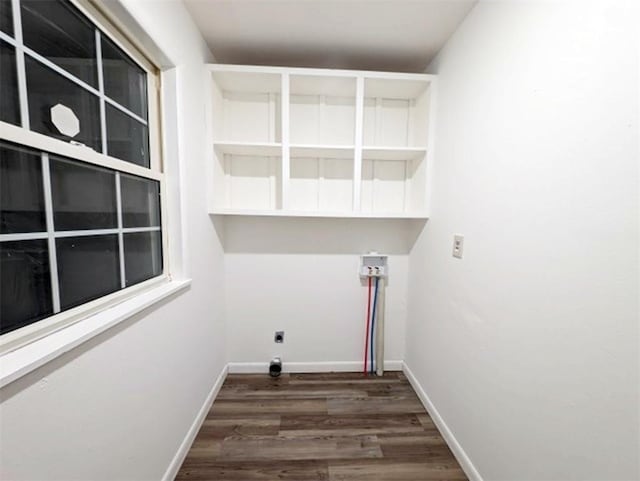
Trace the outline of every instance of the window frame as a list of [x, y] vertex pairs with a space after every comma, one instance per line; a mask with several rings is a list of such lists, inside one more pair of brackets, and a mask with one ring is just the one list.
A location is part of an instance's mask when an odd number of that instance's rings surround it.
[[[121, 30], [116, 22], [104, 15], [93, 0], [67, 0], [93, 23], [96, 37], [99, 78], [99, 89], [93, 88], [22, 44], [20, 0], [10, 0], [12, 5], [14, 33], [12, 37], [0, 31], [0, 39], [15, 47], [21, 120], [20, 126], [0, 121], [0, 139], [37, 150], [41, 153], [43, 165], [47, 164], [49, 155], [57, 155], [115, 171], [117, 177], [122, 173], [158, 181], [160, 190], [160, 222], [163, 269], [160, 275], [119, 290], [107, 295], [37, 321], [0, 336], [0, 355], [12, 351], [108, 308], [120, 303], [171, 280], [168, 235], [167, 183], [165, 179], [162, 146], [162, 126], [160, 68]], [[27, 54], [52, 70], [99, 97], [100, 107], [102, 148], [106, 149], [106, 105], [110, 104], [123, 111], [122, 106], [105, 96], [100, 51], [100, 35], [105, 35], [146, 73], [148, 110], [146, 123], [149, 139], [149, 168], [113, 157], [84, 146], [78, 145], [29, 130], [25, 64], [24, 59]], [[55, 247], [55, 237], [52, 225], [47, 221], [47, 236], [50, 254]], [[28, 239], [31, 233], [0, 234], [4, 241]], [[52, 284], [52, 292], [58, 283], [57, 278]], [[120, 257], [122, 253], [123, 242], [120, 238]], [[120, 235], [127, 230], [119, 226]], [[50, 262], [50, 268], [55, 267], [55, 262]], [[52, 278], [58, 275], [52, 270]], [[140, 117], [130, 112], [131, 117]]]

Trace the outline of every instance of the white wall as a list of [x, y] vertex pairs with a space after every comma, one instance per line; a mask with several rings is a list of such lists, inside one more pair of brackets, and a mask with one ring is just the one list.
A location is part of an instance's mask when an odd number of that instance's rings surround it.
[[[397, 220], [239, 218], [225, 220], [225, 276], [230, 361], [242, 363], [267, 363], [273, 355], [282, 355], [284, 363], [299, 369], [298, 363], [314, 363], [331, 362], [336, 369], [358, 369], [363, 360], [367, 288], [358, 277], [359, 255], [372, 250], [389, 254], [390, 275], [386, 295], [386, 329], [385, 360], [398, 361], [404, 358], [408, 265], [408, 251], [425, 223]], [[279, 346], [273, 342], [275, 330], [285, 330], [285, 343]]]
[[190, 188], [181, 190], [185, 218], [169, 220], [183, 223], [187, 234], [183, 245], [189, 254], [185, 270], [194, 281], [190, 289], [133, 318], [3, 389], [0, 434], [0, 478], [8, 480], [158, 480], [163, 476], [226, 362], [225, 341], [223, 275], [223, 250], [206, 210], [204, 178], [204, 147], [203, 62], [212, 60], [210, 54], [181, 2], [124, 0], [123, 4], [177, 66], [178, 98], [178, 129], [182, 182]]
[[[281, 355], [286, 369], [335, 369], [358, 370], [363, 363], [367, 290], [358, 279], [358, 256], [322, 254], [302, 255], [276, 254], [269, 255], [253, 254], [237, 255], [229, 254], [225, 257], [227, 274], [226, 281], [229, 328], [229, 359], [233, 362], [267, 363], [275, 355]], [[394, 273], [392, 284], [386, 289], [387, 309], [385, 360], [400, 361], [404, 354], [404, 327], [406, 316], [406, 300], [407, 256], [391, 256], [389, 262]], [[273, 343], [275, 330], [285, 330], [285, 342], [282, 346]], [[316, 364], [319, 368], [291, 364], [308, 363]]]
[[[212, 58], [180, 2], [121, 1], [177, 66], [179, 129], [182, 186], [184, 241], [193, 288], [128, 321], [1, 390], [1, 478], [63, 480], [161, 479], [225, 362], [265, 362], [272, 354], [282, 354], [286, 362], [359, 362], [362, 356], [365, 290], [356, 276], [358, 255], [373, 248], [391, 254], [387, 312], [387, 359], [405, 358], [414, 373], [484, 479], [511, 480], [629, 479], [638, 478], [638, 170], [638, 52], [631, 52], [633, 17], [612, 7], [565, 3], [480, 2], [432, 67], [441, 76], [432, 220], [425, 226], [404, 221], [248, 219], [209, 219], [205, 203], [203, 62]], [[453, 232], [466, 235], [464, 260], [450, 258]], [[285, 345], [276, 347], [271, 339], [276, 328], [287, 330]], [[408, 297], [410, 301], [406, 337], [404, 331]]]
[[[638, 88], [637, 9], [624, 8], [624, 2], [479, 2], [429, 69], [440, 75], [432, 216], [411, 254], [407, 335], [407, 364], [484, 480], [639, 480], [638, 233]], [[465, 235], [464, 259], [451, 257], [453, 233]]]

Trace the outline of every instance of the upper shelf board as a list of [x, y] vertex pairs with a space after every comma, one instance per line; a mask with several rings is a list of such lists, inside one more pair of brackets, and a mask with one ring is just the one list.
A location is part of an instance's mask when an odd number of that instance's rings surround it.
[[382, 98], [405, 99], [414, 99], [420, 96], [428, 87], [430, 83], [430, 79], [394, 79], [372, 78], [365, 78], [365, 91], [364, 96], [367, 98]]
[[290, 217], [300, 217], [341, 218], [364, 219], [376, 218], [397, 219], [428, 219], [427, 213], [386, 213], [382, 212], [378, 213], [358, 212], [333, 212], [311, 211], [263, 210], [227, 209], [215, 209], [209, 213], [213, 215], [236, 216], [251, 216]]
[[316, 96], [321, 95], [343, 97], [355, 97], [356, 91], [356, 77], [338, 77], [306, 75], [292, 75], [290, 78], [290, 91], [291, 95], [311, 95]]
[[249, 73], [245, 72], [228, 71], [222, 70], [223, 71], [213, 70], [212, 76], [215, 81], [223, 91], [236, 92], [243, 92], [254, 93], [259, 92], [280, 93], [282, 85], [281, 76], [279, 73], [267, 72], [253, 72]]
[[362, 154], [362, 158], [368, 160], [411, 160], [421, 158], [426, 154], [426, 147], [377, 147], [363, 147]]
[[349, 159], [353, 158], [355, 150], [354, 146], [326, 145], [290, 145], [290, 154], [292, 158], [299, 157], [324, 158]]
[[417, 98], [437, 77], [432, 75], [416, 73], [402, 73], [367, 71], [339, 70], [304, 68], [269, 67], [217, 64], [209, 64], [207, 67], [222, 90], [241, 92], [281, 92], [283, 74], [290, 74], [290, 93], [294, 95], [322, 95], [355, 96], [356, 79], [360, 77], [364, 78], [365, 84], [365, 97], [400, 98], [404, 99]]
[[223, 154], [241, 155], [248, 156], [280, 156], [282, 153], [282, 144], [278, 143], [264, 143], [242, 142], [214, 142], [214, 148], [219, 152]]

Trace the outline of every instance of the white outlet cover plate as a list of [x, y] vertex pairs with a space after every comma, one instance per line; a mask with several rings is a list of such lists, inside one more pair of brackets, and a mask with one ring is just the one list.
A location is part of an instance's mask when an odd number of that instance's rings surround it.
[[457, 234], [455, 235], [454, 236], [453, 247], [453, 251], [452, 253], [453, 257], [461, 259], [463, 257], [464, 237], [464, 236]]

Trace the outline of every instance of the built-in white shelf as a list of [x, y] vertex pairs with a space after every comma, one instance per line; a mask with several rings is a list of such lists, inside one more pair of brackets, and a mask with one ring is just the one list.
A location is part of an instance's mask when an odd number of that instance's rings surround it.
[[211, 113], [210, 120], [214, 140], [223, 140], [227, 142], [270, 143], [281, 142], [282, 134], [281, 95], [282, 83], [280, 74], [265, 70], [250, 72], [235, 69], [227, 70], [214, 69], [211, 73]]
[[365, 78], [364, 93], [363, 144], [367, 146], [406, 147], [412, 147], [425, 146], [427, 139], [431, 93], [430, 89], [431, 81], [427, 79], [393, 79]]
[[355, 146], [351, 145], [352, 146], [347, 145], [343, 146], [339, 145], [290, 145], [290, 157], [311, 157], [320, 158], [353, 159], [355, 151]]
[[426, 147], [391, 147], [380, 146], [376, 147], [362, 147], [362, 157], [366, 159], [387, 160], [413, 160], [422, 158], [426, 155], [427, 149]]
[[209, 184], [209, 213], [220, 215], [425, 219], [428, 212], [428, 185], [431, 163], [430, 134], [432, 130], [432, 110], [436, 79], [432, 75], [380, 72], [227, 65], [208, 65], [210, 88], [208, 123], [212, 141]]
[[218, 155], [225, 155], [262, 156], [282, 156], [282, 143], [269, 143], [247, 142], [214, 142], [214, 147]]
[[311, 69], [307, 75], [290, 74], [289, 79], [290, 90], [289, 105], [290, 112], [289, 123], [289, 139], [292, 144], [332, 145], [349, 145], [355, 143], [356, 97], [357, 80], [355, 76], [344, 76], [314, 75]]
[[330, 212], [314, 211], [296, 211], [270, 210], [228, 209], [214, 209], [210, 214], [224, 216], [260, 216], [283, 217], [329, 218], [358, 218], [367, 219], [376, 218], [399, 219], [410, 219], [423, 220], [428, 219], [428, 215], [424, 213], [407, 214], [403, 213], [390, 213], [382, 214], [374, 213], [352, 212], [328, 211]]

